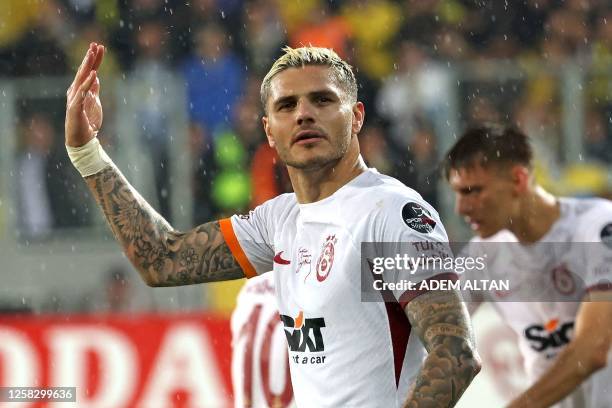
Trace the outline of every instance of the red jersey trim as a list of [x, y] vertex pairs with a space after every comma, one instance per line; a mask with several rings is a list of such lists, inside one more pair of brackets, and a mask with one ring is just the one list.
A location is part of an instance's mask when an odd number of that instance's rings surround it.
[[586, 292], [589, 293], [599, 291], [611, 291], [612, 289], [612, 282], [602, 282], [597, 284], [590, 286], [586, 288]]

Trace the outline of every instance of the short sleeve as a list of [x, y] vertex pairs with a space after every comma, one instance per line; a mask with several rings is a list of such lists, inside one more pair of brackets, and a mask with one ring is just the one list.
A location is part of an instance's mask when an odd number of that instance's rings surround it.
[[246, 215], [235, 215], [226, 219], [220, 220], [221, 231], [233, 255], [238, 262], [248, 278], [256, 276], [267, 272], [273, 269], [273, 245], [272, 241], [274, 224], [268, 213], [269, 213], [270, 201], [257, 207]]
[[585, 288], [587, 292], [598, 290], [612, 290], [612, 205], [603, 205], [593, 209], [581, 219], [579, 228], [580, 232], [578, 241], [573, 243], [575, 250], [579, 250], [582, 254], [583, 264], [586, 270], [577, 272], [583, 276]]
[[450, 282], [457, 282], [457, 276], [452, 267], [452, 253], [446, 232], [437, 212], [427, 203], [419, 197], [397, 195], [386, 201], [386, 205], [377, 213], [374, 230], [379, 256], [377, 260], [381, 277], [386, 282], [391, 282], [397, 285], [389, 285], [395, 298], [403, 308], [413, 299], [419, 295], [428, 291], [432, 288], [447, 288]]

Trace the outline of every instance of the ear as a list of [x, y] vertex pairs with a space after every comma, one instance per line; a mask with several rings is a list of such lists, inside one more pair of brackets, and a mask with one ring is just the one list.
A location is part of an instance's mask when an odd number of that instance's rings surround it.
[[270, 147], [274, 148], [275, 146], [275, 142], [273, 137], [271, 133], [270, 125], [269, 124], [269, 120], [267, 116], [263, 116], [262, 118], [262, 122], [267, 139]]
[[511, 174], [512, 180], [514, 187], [514, 191], [518, 193], [523, 193], [528, 189], [530, 181], [531, 176], [528, 168], [522, 165], [514, 165], [511, 169]]
[[363, 125], [365, 117], [365, 110], [363, 102], [357, 102], [353, 107], [352, 111], [353, 115], [352, 126], [352, 134], [357, 135], [360, 131]]

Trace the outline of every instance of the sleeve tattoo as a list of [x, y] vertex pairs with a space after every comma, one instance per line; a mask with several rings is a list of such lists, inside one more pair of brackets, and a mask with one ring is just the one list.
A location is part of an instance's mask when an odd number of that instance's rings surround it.
[[115, 167], [108, 167], [100, 172], [85, 178], [87, 184], [100, 207], [114, 235], [121, 245], [125, 253], [149, 286], [174, 286], [243, 278], [244, 274], [233, 256], [222, 235], [217, 221], [206, 223], [188, 232], [180, 232], [175, 230], [148, 204]]
[[427, 356], [412, 388], [405, 407], [453, 407], [476, 375], [480, 370], [480, 361], [475, 349], [474, 339], [466, 308], [462, 303], [459, 295], [453, 291], [437, 292], [432, 291], [421, 295], [412, 300], [405, 308], [409, 320], [428, 352]]

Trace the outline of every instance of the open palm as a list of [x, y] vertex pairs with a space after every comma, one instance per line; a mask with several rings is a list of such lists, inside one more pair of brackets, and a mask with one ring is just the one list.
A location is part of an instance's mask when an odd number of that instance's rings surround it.
[[73, 82], [67, 90], [67, 98], [65, 127], [66, 145], [74, 147], [78, 147], [83, 145], [93, 138], [100, 129], [103, 121], [103, 111], [99, 96], [100, 84], [97, 71], [102, 61], [104, 53], [104, 46], [92, 42], [76, 74]]

